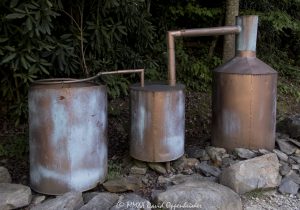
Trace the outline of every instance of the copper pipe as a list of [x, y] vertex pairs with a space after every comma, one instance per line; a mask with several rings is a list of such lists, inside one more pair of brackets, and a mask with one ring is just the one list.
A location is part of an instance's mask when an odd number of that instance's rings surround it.
[[54, 84], [67, 84], [74, 83], [85, 82], [93, 80], [101, 76], [101, 75], [118, 74], [136, 73], [140, 73], [140, 79], [141, 87], [144, 87], [144, 69], [131, 69], [127, 70], [121, 70], [104, 72], [100, 72], [98, 73], [94, 76], [88, 78], [82, 79], [61, 78], [59, 78], [38, 80], [33, 82], [35, 84], [47, 85]]
[[168, 43], [168, 67], [169, 85], [174, 86], [176, 85], [176, 79], [175, 58], [175, 37], [191, 37], [202, 36], [221, 35], [232, 34], [236, 34], [240, 33], [241, 29], [239, 26], [225, 26], [223, 27], [204, 28], [196, 29], [192, 29], [173, 31], [168, 31], [167, 35]]

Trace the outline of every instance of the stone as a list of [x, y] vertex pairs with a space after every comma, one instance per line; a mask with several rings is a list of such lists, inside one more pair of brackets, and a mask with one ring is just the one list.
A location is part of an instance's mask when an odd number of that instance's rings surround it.
[[296, 157], [300, 157], [300, 149], [297, 148], [294, 154]]
[[287, 180], [283, 181], [279, 187], [278, 191], [283, 194], [291, 194], [296, 195], [299, 189], [299, 185], [291, 180], [289, 179], [285, 179]]
[[167, 172], [165, 165], [162, 163], [156, 163], [152, 162], [154, 163], [148, 163], [148, 166], [153, 170], [161, 174], [166, 174]]
[[292, 156], [289, 157], [292, 159], [299, 164], [300, 164], [300, 157]]
[[7, 209], [13, 209], [27, 206], [30, 204], [32, 196], [30, 188], [26, 186], [19, 184], [4, 183], [0, 183], [0, 209], [6, 210]]
[[[166, 191], [158, 194], [156, 196], [154, 199], [155, 204], [161, 207], [161, 209], [174, 209], [175, 205], [178, 207], [175, 209], [194, 209], [217, 210], [242, 210], [242, 205], [240, 197], [234, 192], [230, 189], [217, 183], [204, 181], [188, 181], [181, 184], [169, 187]], [[167, 206], [165, 206], [169, 204], [174, 206]]]
[[277, 156], [280, 160], [287, 162], [288, 160], [288, 156], [284, 153], [279, 150], [275, 149], [273, 151]]
[[187, 175], [179, 174], [169, 177], [159, 176], [157, 180], [158, 185], [159, 184], [168, 186], [169, 185], [176, 185], [181, 184], [188, 181], [190, 182], [193, 181], [209, 181], [216, 182], [216, 178], [214, 177], [204, 177], [199, 174]]
[[151, 210], [151, 203], [147, 200], [133, 193], [130, 193], [123, 196], [120, 196], [119, 200], [118, 200], [116, 205], [111, 208], [110, 210], [134, 210], [138, 209], [145, 210]]
[[224, 148], [220, 148], [214, 147], [208, 146], [210, 147], [206, 147], [206, 151], [210, 158], [213, 164], [217, 166], [221, 166], [222, 164], [222, 159], [226, 157], [229, 157], [229, 155], [227, 154], [225, 149]]
[[282, 176], [284, 176], [288, 174], [291, 170], [291, 166], [290, 168], [289, 164], [285, 163], [283, 163], [280, 167], [279, 171]]
[[147, 163], [136, 159], [134, 159], [133, 162], [134, 166], [136, 166], [140, 168], [147, 168]]
[[280, 150], [281, 151], [288, 155], [290, 155], [294, 153], [296, 151], [297, 147], [294, 146], [284, 139], [277, 139], [276, 141]]
[[300, 170], [300, 165], [298, 164], [292, 164], [292, 169], [295, 170]]
[[32, 197], [31, 204], [29, 205], [36, 205], [41, 203], [46, 200], [46, 196], [40, 195], [35, 195], [33, 196]]
[[288, 138], [288, 141], [291, 142], [298, 147], [300, 147], [300, 141], [298, 141], [294, 139]]
[[240, 161], [236, 160], [235, 160], [231, 157], [225, 157], [227, 158], [223, 158], [222, 161], [222, 168], [224, 168], [236, 163]]
[[55, 210], [59, 209], [72, 210], [77, 210], [81, 208], [79, 207], [82, 207], [84, 203], [83, 202], [82, 193], [80, 192], [70, 192], [66, 193], [53, 199], [46, 200], [45, 202], [38, 204], [30, 209], [33, 210]]
[[300, 184], [300, 175], [295, 172], [296, 171], [291, 170], [283, 179], [282, 182], [288, 179], [289, 179], [293, 181], [298, 184]]
[[7, 168], [0, 166], [0, 183], [11, 183], [12, 179], [11, 180], [11, 176], [8, 170], [7, 169]]
[[103, 182], [103, 187], [108, 191], [114, 193], [130, 191], [134, 191], [140, 189], [142, 186], [142, 182], [140, 178], [136, 176], [127, 176], [125, 177], [119, 177], [109, 180], [104, 183]]
[[279, 162], [277, 156], [273, 153], [269, 154], [242, 161], [232, 165], [222, 171], [220, 178], [220, 183], [231, 188], [236, 192], [240, 194], [246, 193], [256, 189], [261, 189], [272, 188], [276, 187], [280, 184], [281, 178], [279, 171]]
[[268, 154], [272, 153], [268, 150], [264, 149], [258, 149], [258, 152], [263, 155]]
[[109, 209], [116, 204], [119, 198], [119, 197], [117, 194], [104, 192], [103, 193], [99, 193], [95, 196], [85, 205], [80, 208], [80, 210], [105, 210]]
[[200, 161], [198, 159], [194, 158], [189, 158], [183, 157], [173, 162], [173, 166], [176, 170], [181, 172], [182, 171], [188, 172], [189, 170], [192, 174], [194, 172], [191, 170], [195, 169], [196, 165], [200, 163]]
[[100, 192], [87, 192], [82, 194], [84, 204], [85, 203], [86, 204], [87, 203], [96, 196], [100, 194]]
[[202, 162], [196, 166], [197, 171], [201, 171], [205, 176], [212, 176], [210, 175], [217, 177], [221, 174], [221, 170], [218, 167], [212, 166], [208, 164], [206, 163], [208, 162]]
[[237, 154], [238, 157], [242, 159], [248, 159], [253, 158], [257, 156], [256, 153], [255, 153], [248, 149], [242, 148], [236, 148], [232, 151], [236, 154]]
[[188, 147], [186, 150], [186, 152], [189, 158], [196, 158], [201, 160], [202, 161], [206, 160], [210, 160], [210, 158], [205, 150], [200, 148], [201, 147], [192, 146], [194, 147]]
[[198, 159], [194, 158], [185, 158], [184, 161], [184, 168], [187, 169], [192, 169], [196, 167], [200, 162]]
[[143, 167], [133, 166], [130, 168], [130, 173], [133, 174], [138, 174], [143, 175], [147, 173], [147, 167]]

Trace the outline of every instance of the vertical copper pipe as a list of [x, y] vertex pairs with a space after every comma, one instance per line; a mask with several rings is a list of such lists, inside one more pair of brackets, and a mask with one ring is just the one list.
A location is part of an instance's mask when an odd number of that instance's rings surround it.
[[175, 57], [175, 37], [188, 37], [205, 36], [216, 35], [235, 34], [240, 33], [241, 30], [239, 26], [225, 26], [223, 27], [204, 28], [198, 29], [179, 30], [177, 31], [168, 31], [167, 36], [168, 42], [167, 40], [168, 46], [168, 67], [169, 85], [171, 86], [175, 86], [176, 84], [176, 78]]

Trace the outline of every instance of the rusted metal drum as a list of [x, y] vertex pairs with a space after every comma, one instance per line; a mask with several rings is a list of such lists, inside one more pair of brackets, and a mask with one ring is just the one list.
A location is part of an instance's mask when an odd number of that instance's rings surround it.
[[29, 91], [29, 129], [30, 151], [30, 181], [32, 189], [41, 193], [55, 195], [62, 194], [69, 191], [84, 191], [95, 187], [99, 182], [103, 182], [107, 173], [107, 98], [106, 87], [89, 82], [84, 82], [68, 84], [50, 84], [43, 84], [33, 85]]
[[214, 70], [213, 75], [212, 118], [212, 142], [214, 146], [230, 149], [239, 148], [239, 147], [253, 149], [265, 148], [270, 150], [274, 149], [275, 143], [276, 109], [277, 72], [257, 58], [255, 54], [256, 46], [257, 20], [257, 16], [245, 16], [237, 18], [237, 22], [242, 28], [241, 34], [237, 37], [237, 56], [228, 62]]
[[177, 159], [184, 154], [184, 142], [185, 120], [185, 101], [184, 86], [179, 84], [172, 86], [164, 84], [150, 83], [142, 87], [135, 85], [131, 86], [130, 95], [131, 93], [131, 121], [130, 154], [133, 158], [148, 162], [165, 162]]

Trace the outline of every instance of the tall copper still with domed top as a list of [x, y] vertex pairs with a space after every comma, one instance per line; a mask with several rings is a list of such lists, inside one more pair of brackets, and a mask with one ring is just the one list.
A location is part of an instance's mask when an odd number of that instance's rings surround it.
[[214, 146], [223, 147], [229, 149], [241, 147], [245, 148], [254, 149], [263, 148], [271, 150], [274, 148], [275, 142], [276, 108], [276, 98], [277, 72], [256, 57], [256, 44], [258, 20], [258, 16], [245, 16], [241, 17], [237, 17], [237, 25], [241, 28], [241, 32], [237, 35], [236, 44], [236, 56], [225, 64], [213, 70], [213, 85], [212, 108], [212, 142]]

